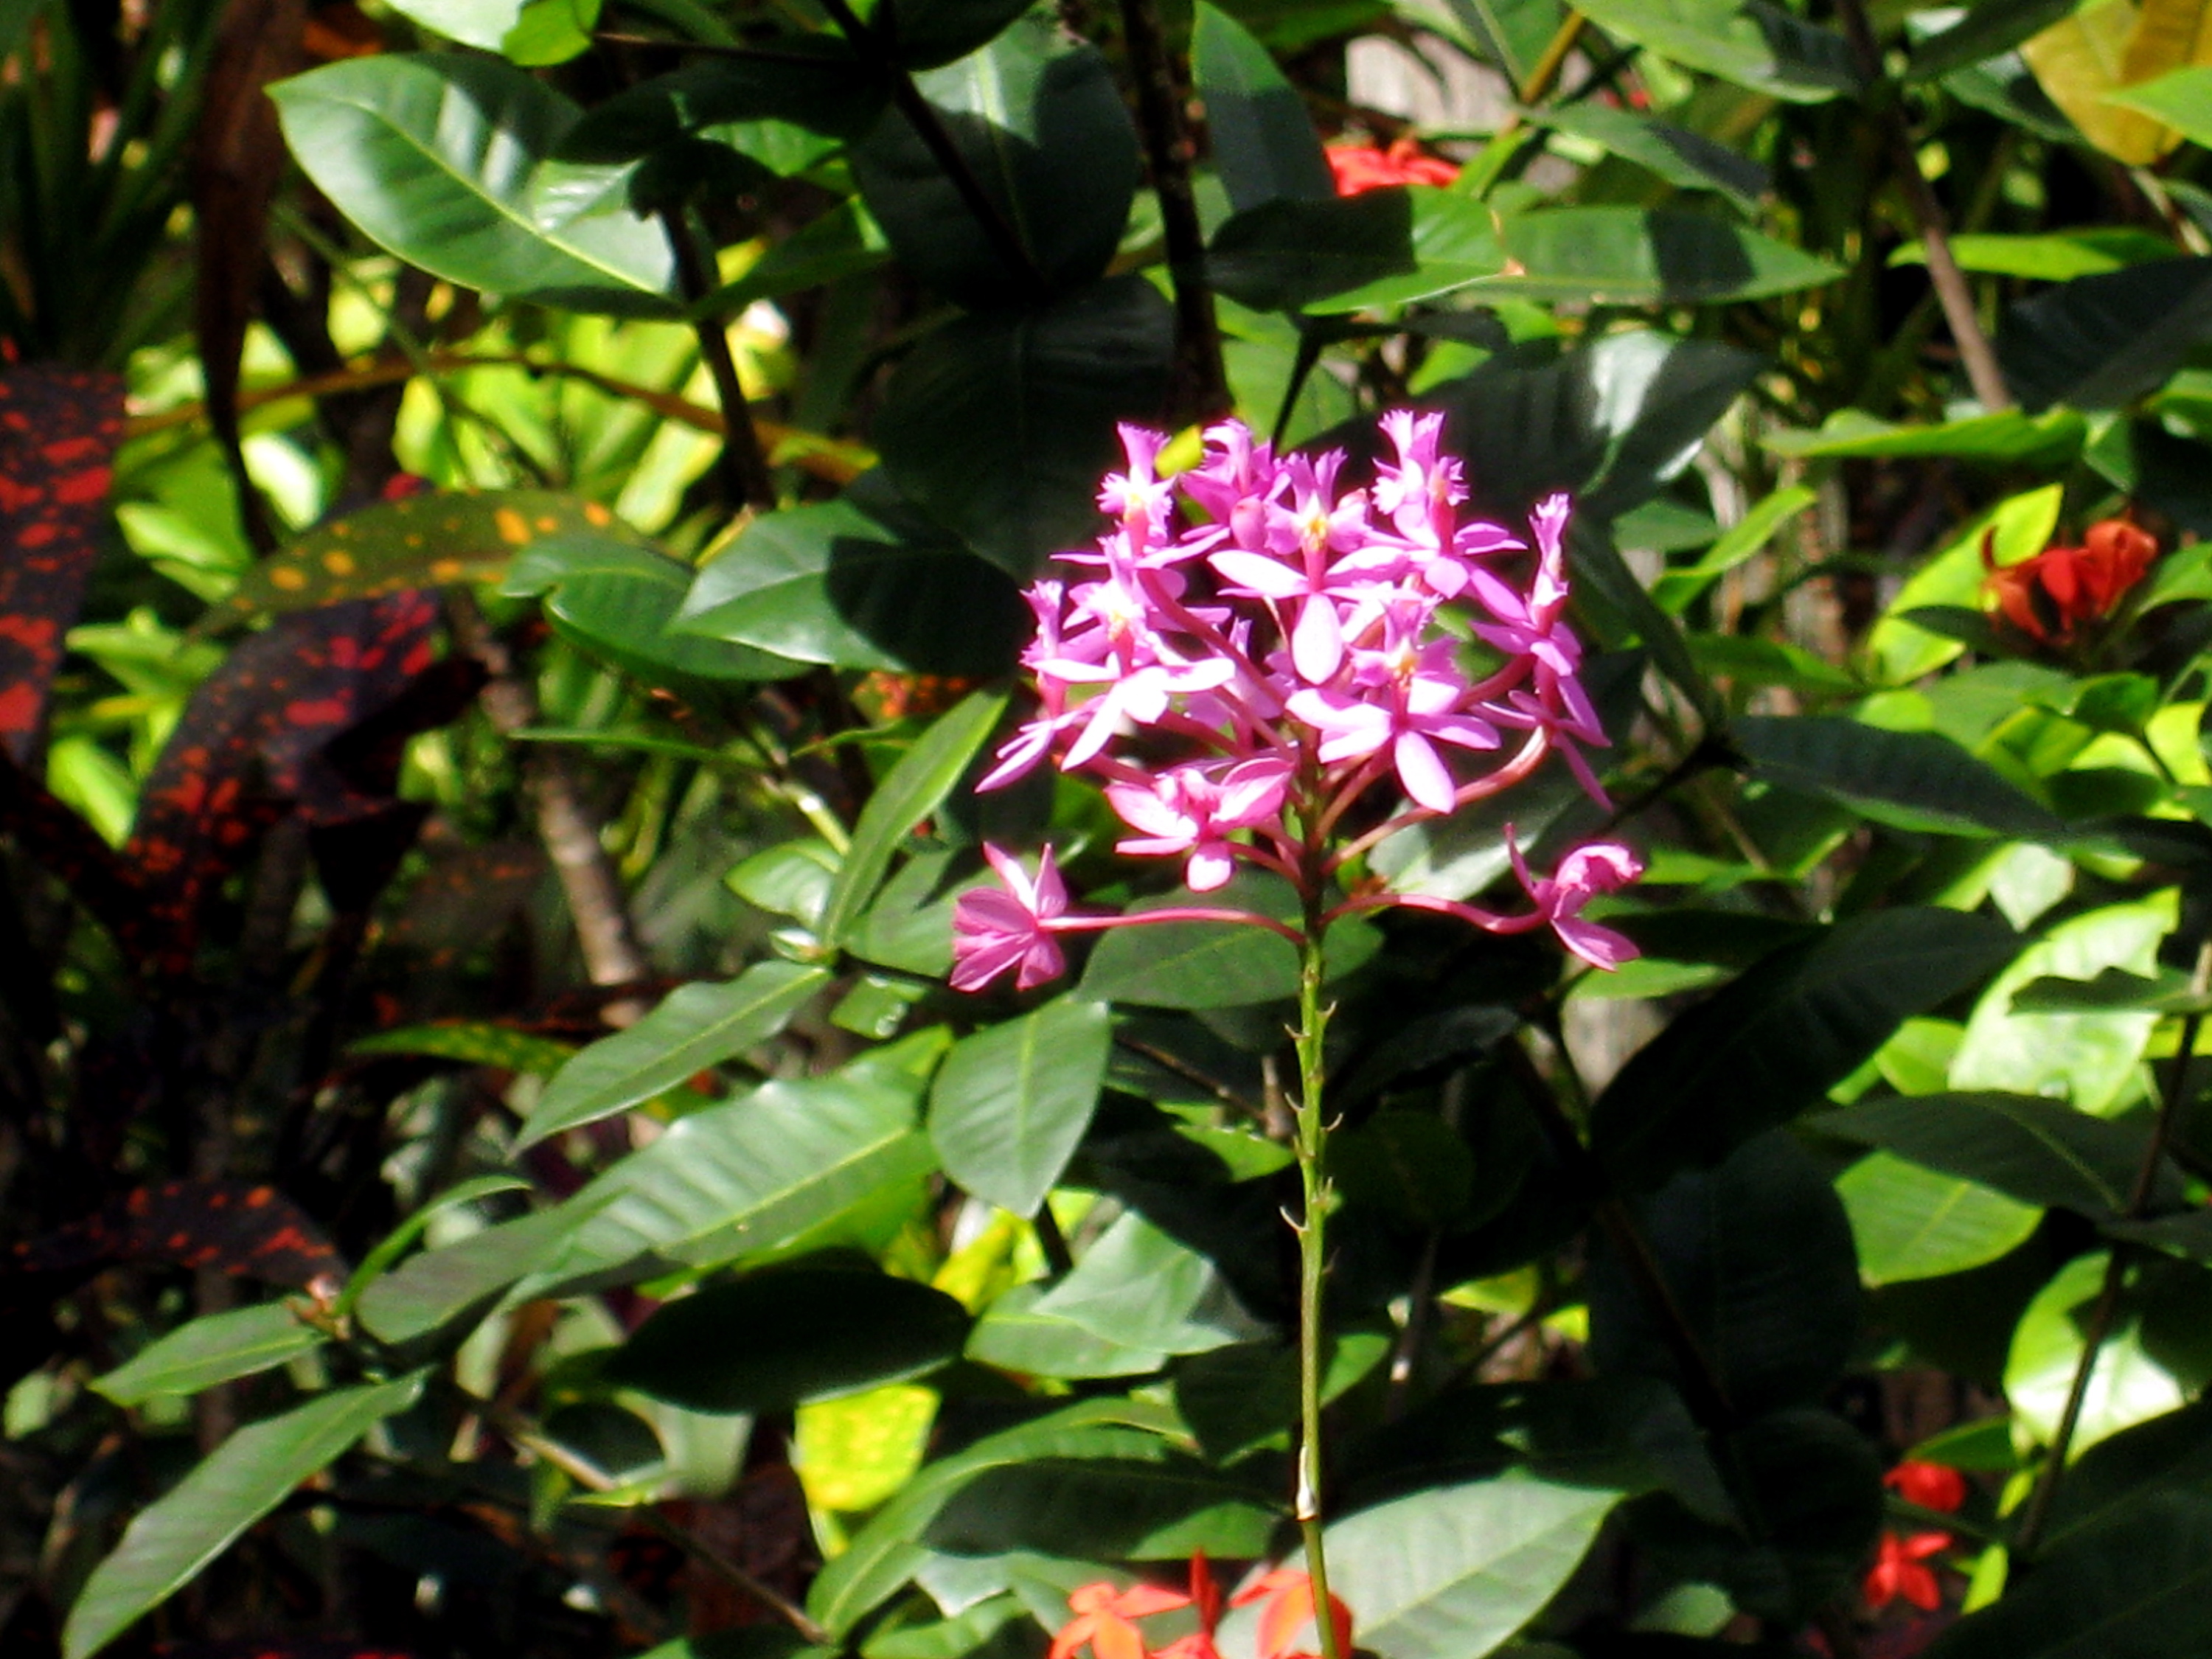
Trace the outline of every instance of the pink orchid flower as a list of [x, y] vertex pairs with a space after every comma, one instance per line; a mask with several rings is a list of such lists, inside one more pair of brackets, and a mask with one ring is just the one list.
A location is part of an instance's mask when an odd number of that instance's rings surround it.
[[1231, 832], [1278, 821], [1292, 768], [1280, 757], [1261, 757], [1231, 766], [1216, 779], [1203, 764], [1185, 765], [1158, 775], [1147, 785], [1113, 784], [1104, 793], [1116, 812], [1141, 835], [1118, 842], [1116, 850], [1134, 855], [1173, 855], [1188, 851], [1185, 883], [1194, 893], [1214, 891], [1228, 882], [1235, 868], [1234, 849], [1228, 838]]

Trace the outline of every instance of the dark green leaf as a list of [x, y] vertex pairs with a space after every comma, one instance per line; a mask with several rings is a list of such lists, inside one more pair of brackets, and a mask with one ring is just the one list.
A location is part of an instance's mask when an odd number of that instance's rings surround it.
[[1779, 99], [1816, 103], [1856, 88], [1858, 81], [1845, 40], [1837, 33], [1807, 24], [1787, 11], [1756, 0], [1598, 0], [1585, 13], [1606, 32], [1652, 50], [1672, 60]]
[[2075, 10], [2080, 0], [1984, 0], [1960, 20], [1917, 44], [1912, 50], [1904, 74], [1907, 81], [1934, 79], [1973, 65], [2008, 51]]
[[2032, 414], [2057, 403], [2087, 410], [2118, 409], [2163, 382], [2212, 329], [2212, 257], [2163, 260], [2065, 283], [2013, 306], [2008, 313], [1996, 344], [2012, 392]]
[[1057, 1281], [1033, 1307], [1037, 1316], [1065, 1319], [1114, 1344], [1174, 1354], [1196, 1353], [1259, 1336], [1266, 1330], [1246, 1312], [1212, 1261], [1133, 1212], [1123, 1214], [1079, 1260], [1073, 1271]]
[[554, 151], [578, 116], [577, 109], [542, 82], [498, 59], [456, 54], [379, 55], [331, 64], [271, 87], [289, 146], [317, 186], [368, 236], [401, 258], [462, 286], [578, 308], [659, 314], [671, 313], [672, 257], [662, 229], [629, 211], [623, 168], [554, 161]]
[[992, 1555], [1022, 1550], [1078, 1559], [1182, 1560], [1200, 1548], [1218, 1559], [1263, 1555], [1281, 1513], [1252, 1491], [1192, 1460], [1172, 1458], [1142, 1461], [1047, 1458], [986, 1469], [963, 1486], [933, 1519], [923, 1538], [931, 1548], [958, 1555]]
[[[1106, 61], [1093, 47], [1068, 40], [1047, 13], [1031, 12], [979, 52], [916, 78], [974, 176], [1049, 290], [1060, 294], [1080, 288], [1103, 274], [1120, 240], [1140, 169], [1136, 134]], [[1020, 272], [1010, 268], [948, 174], [903, 114], [893, 108], [852, 152], [853, 167], [868, 206], [905, 265], [926, 283], [966, 306], [1036, 299]]]
[[[1297, 984], [1297, 951], [1284, 937], [1258, 925], [1218, 922], [1178, 922], [1131, 927], [1109, 932], [1094, 952], [1079, 988], [1081, 995], [1101, 1001], [1169, 1008], [1209, 1009], [1242, 1006], [1295, 996]], [[1297, 897], [1279, 878], [1243, 873], [1206, 899], [1209, 905], [1285, 919], [1297, 915]], [[1352, 971], [1371, 957], [1382, 941], [1373, 927], [1356, 921], [1332, 926], [1328, 937], [1327, 969], [1331, 978]], [[1188, 903], [1185, 894], [1133, 904], [1133, 912]]]
[[251, 1526], [276, 1508], [301, 1484], [336, 1459], [378, 1422], [411, 1406], [422, 1390], [419, 1375], [384, 1383], [334, 1390], [279, 1415], [240, 1428], [198, 1464], [182, 1481], [136, 1517], [114, 1550], [92, 1572], [71, 1607], [62, 1644], [65, 1659], [86, 1659], [191, 1579]]
[[830, 981], [828, 970], [786, 962], [757, 963], [733, 981], [682, 986], [634, 1025], [591, 1045], [568, 1060], [532, 1109], [518, 1136], [518, 1147], [627, 1109], [769, 1040]]
[[89, 1387], [119, 1406], [131, 1407], [159, 1395], [189, 1395], [222, 1382], [265, 1370], [317, 1347], [328, 1339], [325, 1333], [301, 1321], [289, 1305], [282, 1301], [256, 1304], [197, 1318], [149, 1345], [123, 1364], [92, 1380]]
[[888, 506], [878, 512], [877, 493], [857, 489], [837, 500], [763, 514], [702, 569], [669, 629], [676, 635], [704, 635], [805, 662], [896, 672], [994, 675], [1009, 666], [1028, 616], [1012, 582], [946, 534]]
[[1032, 1216], [1058, 1178], [1091, 1121], [1105, 1072], [1111, 1041], [1110, 1014], [1105, 1004], [1063, 997], [1033, 1012], [964, 1039], [951, 1050], [933, 1085], [927, 1128], [944, 1170], [967, 1191], [1017, 1215]]
[[1047, 554], [1088, 538], [1097, 528], [1097, 483], [1118, 455], [1115, 422], [1157, 420], [1165, 392], [1174, 337], [1173, 312], [1156, 288], [1133, 274], [1095, 283], [1037, 310], [969, 315], [930, 332], [906, 356], [886, 388], [874, 431], [889, 475], [915, 505], [954, 531], [981, 555], [1021, 579]]
[[1463, 1224], [1471, 1213], [1474, 1174], [1472, 1157], [1462, 1138], [1436, 1115], [1387, 1108], [1358, 1126], [1333, 1135], [1328, 1153], [1331, 1175], [1348, 1199], [1424, 1231]]
[[1430, 298], [1495, 276], [1506, 267], [1494, 220], [1484, 204], [1434, 188], [1393, 188], [1326, 200], [1278, 198], [1240, 212], [1215, 232], [1208, 253], [1208, 274], [1224, 294], [1254, 309], [1341, 313]]
[[1316, 131], [1299, 95], [1258, 41], [1229, 15], [1205, 0], [1198, 0], [1191, 64], [1197, 93], [1205, 106], [1214, 164], [1237, 212], [1277, 199], [1326, 199], [1335, 196], [1334, 182]]
[[470, 1314], [482, 1312], [575, 1229], [586, 1209], [544, 1211], [490, 1226], [455, 1243], [422, 1252], [367, 1287], [357, 1304], [362, 1324], [382, 1341], [398, 1346], [431, 1334]]
[[820, 930], [824, 943], [842, 945], [876, 895], [898, 848], [918, 823], [939, 811], [989, 738], [1006, 707], [1005, 693], [978, 691], [936, 720], [875, 789], [863, 811], [827, 896]]
[[1736, 981], [1681, 1017], [1633, 1057], [1593, 1106], [1592, 1146], [1620, 1178], [1638, 1188], [1654, 1185], [1675, 1168], [1717, 1163], [1738, 1144], [1818, 1104], [1827, 1091], [1869, 1058], [1907, 1018], [1927, 1012], [1995, 972], [2017, 952], [2021, 942], [2001, 921], [1936, 908], [1899, 908], [1855, 917], [1804, 943], [1789, 945], [1757, 963]]
[[[1680, 1175], [1637, 1207], [1658, 1272], [1735, 1413], [1747, 1415], [1816, 1400], [1840, 1376], [1858, 1330], [1861, 1293], [1850, 1224], [1825, 1172], [1786, 1132], [1773, 1131], [1747, 1141], [1714, 1169]], [[1598, 1256], [1590, 1287], [1590, 1352], [1601, 1370], [1685, 1381], [1661, 1320], [1613, 1251]]]
[[781, 38], [774, 58], [717, 58], [647, 80], [599, 103], [561, 137], [557, 152], [564, 160], [614, 164], [633, 161], [692, 134], [735, 123], [781, 121], [839, 137], [858, 137], [879, 118], [887, 101], [880, 82], [842, 43], [820, 36]]
[[1541, 209], [1506, 217], [1503, 228], [1504, 248], [1518, 269], [1484, 283], [1480, 290], [1529, 298], [1617, 305], [1681, 305], [1742, 300], [1820, 286], [1844, 275], [1840, 268], [1820, 258], [1715, 217], [1682, 211], [1609, 206], [1572, 206]]
[[1823, 1133], [1885, 1149], [1917, 1164], [1976, 1182], [2033, 1205], [2062, 1206], [2094, 1218], [2114, 1214], [2128, 1201], [2143, 1153], [2146, 1138], [2140, 1127], [2091, 1116], [2055, 1099], [1997, 1093], [1961, 1093], [1863, 1101], [1819, 1115], [1809, 1122]]
[[1123, 1343], [1058, 1313], [1036, 1308], [1047, 1287], [1035, 1283], [1015, 1286], [998, 1297], [985, 1312], [967, 1344], [967, 1357], [979, 1363], [1024, 1376], [1084, 1379], [1149, 1375], [1164, 1368], [1171, 1357], [1163, 1349]]
[[756, 1413], [784, 1411], [805, 1401], [829, 1398], [922, 1375], [959, 1356], [969, 1320], [957, 1301], [925, 1285], [873, 1272], [798, 1267], [772, 1269], [701, 1290], [659, 1309], [610, 1358], [607, 1380], [696, 1412]]
[[1772, 187], [1766, 170], [1756, 161], [1700, 133], [1647, 114], [1589, 101], [1540, 108], [1528, 117], [1534, 123], [1600, 144], [1613, 154], [1635, 162], [1680, 188], [1717, 190], [1741, 206], [1751, 207]]
[[[1280, 1341], [1234, 1344], [1184, 1358], [1174, 1367], [1175, 1403], [1209, 1459], [1228, 1465], [1245, 1453], [1271, 1443], [1285, 1446], [1299, 1413], [1298, 1357], [1293, 1346]], [[1395, 1335], [1386, 1328], [1336, 1331], [1327, 1340], [1323, 1351], [1322, 1396], [1325, 1403], [1334, 1400], [1382, 1364], [1395, 1345]]]
[[1731, 739], [1758, 776], [1784, 788], [1826, 796], [1873, 819], [1898, 828], [1933, 833], [2045, 839], [2063, 836], [2065, 827], [2051, 812], [1971, 752], [1936, 732], [1891, 732], [1842, 716], [1746, 717], [1731, 727]]
[[2032, 416], [2014, 410], [1930, 424], [1898, 424], [1875, 419], [1856, 409], [1836, 411], [1815, 431], [1781, 429], [1762, 439], [1765, 447], [1786, 456], [1854, 458], [1950, 456], [1994, 465], [2029, 464], [2060, 465], [2079, 453], [2087, 427], [2081, 416], [2072, 410], [2053, 409]]
[[911, 70], [928, 70], [951, 64], [985, 46], [1030, 9], [1031, 0], [889, 0], [870, 15], [871, 26], [887, 35], [900, 61]]
[[681, 690], [692, 682], [757, 682], [797, 677], [804, 664], [722, 638], [705, 638], [670, 626], [681, 612], [694, 581], [693, 568], [658, 551], [599, 538], [557, 536], [516, 559], [501, 587], [510, 594], [543, 594], [546, 617], [556, 630], [589, 654], [604, 659], [647, 684]]

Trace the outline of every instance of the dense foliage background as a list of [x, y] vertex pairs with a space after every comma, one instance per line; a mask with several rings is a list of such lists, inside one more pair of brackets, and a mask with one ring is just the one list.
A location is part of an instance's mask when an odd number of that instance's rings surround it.
[[[1146, 903], [1172, 878], [1122, 857], [1096, 788], [1048, 772], [988, 797], [969, 784], [1027, 705], [1020, 585], [1093, 536], [1118, 420], [1159, 427], [1184, 467], [1214, 417], [1370, 462], [1376, 410], [1441, 410], [1480, 510], [1512, 523], [1553, 489], [1576, 498], [1568, 553], [1612, 812], [1555, 763], [1498, 800], [1399, 830], [1346, 872], [1353, 890], [1514, 902], [1504, 825], [1549, 860], [1601, 831], [1640, 849], [1644, 879], [1589, 908], [1643, 951], [1619, 973], [1408, 912], [1341, 924], [1330, 940], [1324, 1505], [1331, 1581], [1377, 1659], [1697, 1655], [2196, 1656], [2212, 1650], [2212, 1075], [2191, 1066], [2212, 1000], [2212, 770], [2203, 743], [2212, 568], [2212, 22], [2200, 0], [1988, 0], [1966, 9], [1831, 0], [875, 0], [11, 1], [0, 24], [0, 1652], [30, 1656], [1037, 1659], [1084, 1585], [1232, 1586], [1293, 1558], [1295, 960], [1273, 935], [1188, 924], [1108, 935], [1054, 988], [951, 993], [951, 911], [994, 843], [1055, 847], [1084, 902]], [[1194, 1629], [1099, 1591], [1068, 1639], [1127, 1659]], [[1219, 1627], [1226, 1659], [1310, 1644], [1244, 1607]]]

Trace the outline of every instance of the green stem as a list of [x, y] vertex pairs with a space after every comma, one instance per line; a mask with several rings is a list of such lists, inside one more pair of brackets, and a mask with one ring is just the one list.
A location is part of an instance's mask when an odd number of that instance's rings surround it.
[[1304, 1540], [1322, 1659], [1350, 1659], [1340, 1649], [1330, 1603], [1323, 1545], [1322, 1507], [1322, 1292], [1325, 1266], [1325, 1218], [1333, 1199], [1324, 1165], [1324, 1036], [1329, 1012], [1322, 1003], [1324, 933], [1317, 898], [1310, 903], [1304, 943], [1301, 949], [1300, 1018], [1295, 1037], [1300, 1082], [1294, 1143], [1301, 1176], [1303, 1207], [1297, 1228], [1300, 1260], [1298, 1339], [1301, 1418], [1295, 1504], [1296, 1517]]

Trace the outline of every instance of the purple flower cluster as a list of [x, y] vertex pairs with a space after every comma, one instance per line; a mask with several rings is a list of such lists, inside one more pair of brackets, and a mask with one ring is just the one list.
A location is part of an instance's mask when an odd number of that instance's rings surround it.
[[[1468, 496], [1460, 461], [1438, 453], [1443, 416], [1397, 410], [1381, 417], [1395, 459], [1379, 463], [1371, 488], [1340, 488], [1343, 453], [1279, 458], [1234, 420], [1208, 429], [1203, 464], [1170, 479], [1156, 475], [1163, 434], [1124, 426], [1127, 470], [1107, 477], [1098, 501], [1115, 524], [1091, 550], [1060, 556], [1079, 575], [1035, 582], [1026, 594], [1038, 627], [1023, 657], [1037, 685], [1042, 708], [1000, 750], [983, 788], [1011, 783], [1046, 759], [1103, 780], [1108, 802], [1133, 833], [1117, 845], [1127, 854], [1179, 857], [1194, 894], [1220, 890], [1240, 861], [1283, 874], [1310, 898], [1341, 864], [1407, 822], [1447, 813], [1522, 781], [1556, 749], [1595, 799], [1607, 799], [1580, 749], [1608, 742], [1577, 678], [1582, 648], [1565, 618], [1566, 497], [1551, 496], [1531, 514], [1531, 545], [1500, 525], [1461, 514]], [[1297, 930], [1242, 910], [1179, 908], [1121, 918], [1071, 913], [1048, 848], [1034, 882], [997, 848], [988, 852], [1007, 889], [969, 894], [956, 908], [954, 986], [975, 990], [1012, 969], [1024, 989], [1056, 975], [1063, 965], [1056, 935], [1104, 927], [1204, 917], [1258, 923], [1303, 941]], [[1540, 881], [1510, 849], [1535, 913], [1505, 918], [1456, 902], [1367, 892], [1309, 921], [1391, 904], [1449, 912], [1495, 933], [1553, 926], [1569, 951], [1607, 969], [1636, 954], [1627, 940], [1577, 915], [1590, 896], [1632, 881], [1641, 868], [1628, 848], [1606, 842], [1576, 849]], [[1407, 805], [1351, 834], [1346, 814], [1388, 787]]]

